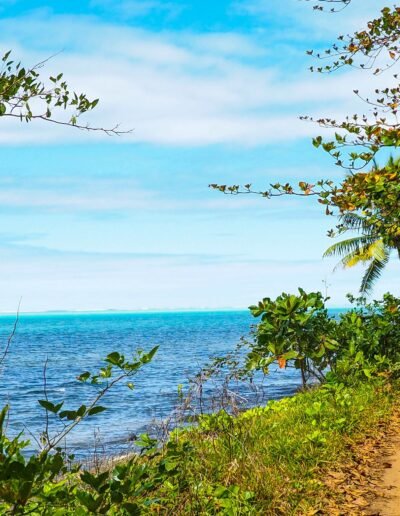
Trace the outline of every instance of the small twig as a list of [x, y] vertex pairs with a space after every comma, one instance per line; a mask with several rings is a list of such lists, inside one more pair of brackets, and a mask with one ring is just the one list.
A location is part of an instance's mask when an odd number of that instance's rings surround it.
[[86, 409], [85, 414], [76, 418], [71, 424], [66, 426], [62, 431], [49, 440], [44, 451], [48, 452], [55, 448], [86, 416], [97, 404], [114, 385], [118, 383], [123, 379], [131, 375], [124, 373], [119, 376], [115, 378], [102, 389], [99, 392], [94, 399]]
[[[46, 376], [47, 371], [48, 357], [46, 357], [46, 358], [43, 369], [43, 387], [44, 395], [46, 402], [48, 402], [47, 387], [47, 374]], [[46, 414], [45, 419], [45, 429], [43, 433], [44, 437], [46, 440], [46, 444], [49, 443], [49, 414], [47, 409], [46, 407], [45, 414]]]
[[0, 366], [2, 365], [8, 353], [13, 339], [15, 335], [19, 319], [20, 309], [22, 298], [21, 298], [19, 302], [17, 312], [12, 331], [8, 338], [6, 347], [0, 359]]
[[[105, 128], [92, 127], [88, 125], [75, 124], [71, 122], [55, 120], [44, 115], [31, 115], [30, 119], [40, 120], [58, 125], [66, 126], [71, 127], [85, 131], [92, 132], [101, 132], [107, 134], [108, 136], [115, 135], [119, 136], [125, 134], [131, 134], [133, 131], [133, 129], [125, 130], [118, 130], [119, 124], [109, 129]], [[6, 117], [16, 118], [20, 119], [21, 115], [12, 112], [6, 113], [1, 116]], [[24, 119], [24, 114], [22, 116]]]
[[38, 439], [37, 438], [27, 426], [28, 425], [23, 424], [24, 429], [25, 429], [34, 440], [38, 446], [39, 450], [42, 446]]

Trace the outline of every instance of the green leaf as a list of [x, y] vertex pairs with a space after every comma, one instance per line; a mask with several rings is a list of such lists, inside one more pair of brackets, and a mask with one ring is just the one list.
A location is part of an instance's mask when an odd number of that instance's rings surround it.
[[106, 361], [107, 362], [113, 365], [119, 365], [121, 361], [121, 357], [120, 353], [116, 352], [112, 352], [107, 356]]
[[122, 506], [127, 512], [130, 516], [139, 516], [142, 514], [141, 510], [137, 504], [135, 503], [125, 502]]
[[299, 353], [297, 351], [293, 350], [284, 354], [283, 357], [284, 359], [289, 360], [296, 358], [297, 358]]
[[100, 413], [106, 410], [107, 410], [107, 408], [103, 406], [95, 406], [89, 410], [87, 415], [90, 416]]
[[151, 361], [154, 355], [155, 355], [159, 348], [159, 346], [156, 346], [148, 353], [142, 356], [141, 359], [142, 365]]
[[320, 147], [320, 146], [322, 142], [322, 138], [323, 137], [319, 136], [317, 137], [312, 140], [313, 146], [317, 148]]
[[368, 378], [372, 378], [371, 370], [369, 369], [363, 369], [363, 371], [364, 375]]
[[56, 413], [60, 410], [64, 403], [65, 402], [62, 402], [56, 405], [51, 402], [47, 400], [38, 400], [38, 403], [44, 408], [48, 411], [53, 412], [51, 413]]
[[67, 419], [72, 421], [76, 419], [78, 416], [77, 411], [70, 410], [66, 410], [59, 413], [59, 417], [62, 419], [66, 418]]
[[90, 372], [86, 371], [78, 376], [77, 379], [79, 381], [84, 382], [90, 378], [91, 374]]
[[78, 417], [82, 417], [85, 413], [87, 409], [86, 405], [81, 405], [77, 411], [76, 412]]
[[164, 465], [167, 472], [170, 472], [176, 469], [178, 465], [179, 464], [175, 461], [166, 461]]

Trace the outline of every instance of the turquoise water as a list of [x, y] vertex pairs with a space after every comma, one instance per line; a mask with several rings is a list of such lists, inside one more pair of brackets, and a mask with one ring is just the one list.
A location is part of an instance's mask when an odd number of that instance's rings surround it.
[[[56, 402], [65, 399], [65, 408], [73, 409], [91, 399], [95, 393], [92, 386], [80, 384], [75, 377], [85, 370], [96, 371], [102, 364], [102, 358], [116, 350], [128, 355], [138, 348], [148, 350], [156, 345], [161, 346], [152, 363], [146, 366], [134, 380], [135, 388], [132, 392], [124, 386], [117, 386], [102, 403], [110, 409], [82, 424], [79, 431], [70, 436], [67, 444], [79, 457], [90, 453], [95, 441], [108, 453], [121, 453], [131, 446], [131, 436], [151, 428], [152, 421], [167, 418], [177, 402], [177, 385], [187, 386], [188, 377], [194, 376], [212, 355], [221, 355], [231, 350], [241, 337], [249, 334], [250, 325], [256, 323], [247, 310], [226, 312], [138, 313], [116, 313], [21, 315], [9, 353], [1, 369], [0, 404], [10, 403], [11, 407], [8, 431], [12, 435], [22, 430], [38, 437], [45, 426], [44, 413], [36, 401], [43, 398], [43, 367], [47, 358], [47, 389], [49, 399]], [[264, 393], [267, 399], [282, 397], [295, 391], [300, 382], [297, 374], [292, 371], [275, 371], [264, 382]], [[0, 320], [2, 350], [14, 323], [14, 316], [2, 316]], [[243, 396], [248, 396], [248, 404], [254, 403], [253, 391], [242, 391]]]

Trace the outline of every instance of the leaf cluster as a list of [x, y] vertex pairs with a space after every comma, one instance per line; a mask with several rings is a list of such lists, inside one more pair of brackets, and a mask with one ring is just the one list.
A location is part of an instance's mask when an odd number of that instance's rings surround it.
[[[344, 66], [349, 66], [358, 67], [362, 69], [373, 69], [376, 61], [380, 58], [387, 58], [389, 62], [385, 65], [383, 70], [380, 66], [374, 69], [374, 74], [378, 74], [390, 67], [397, 62], [400, 56], [400, 48], [398, 43], [400, 30], [400, 8], [396, 7], [390, 8], [385, 6], [381, 11], [379, 17], [368, 22], [366, 28], [356, 32], [352, 35], [346, 36], [342, 35], [338, 37], [338, 43], [336, 43], [322, 53], [316, 53], [317, 59], [325, 59], [334, 60], [330, 64], [319, 67], [311, 67], [311, 71], [317, 71], [321, 73], [328, 73], [336, 70]], [[313, 51], [309, 51], [309, 55], [313, 55]]]
[[[63, 400], [59, 403], [50, 401], [45, 390], [46, 398], [38, 400], [39, 405], [44, 408], [46, 412], [46, 427], [42, 435], [43, 451], [48, 452], [58, 446], [79, 423], [85, 419], [96, 415], [106, 410], [106, 407], [99, 405], [100, 400], [117, 384], [124, 382], [130, 390], [134, 390], [134, 385], [131, 381], [131, 377], [137, 374], [141, 368], [152, 360], [158, 349], [158, 345], [146, 353], [141, 350], [137, 351], [136, 355], [130, 360], [118, 352], [111, 353], [105, 358], [106, 365], [100, 369], [99, 373], [94, 374], [88, 371], [81, 373], [76, 379], [83, 383], [87, 383], [95, 387], [97, 391], [92, 401], [87, 404], [83, 404], [75, 409], [63, 409], [64, 404]], [[49, 430], [49, 414], [54, 416], [63, 423], [63, 429], [59, 432], [51, 436]]]
[[315, 378], [324, 381], [324, 371], [329, 365], [337, 347], [337, 343], [331, 335], [332, 323], [325, 307], [325, 300], [320, 292], [307, 293], [299, 287], [299, 295], [294, 295], [283, 293], [274, 300], [265, 297], [258, 305], [249, 307], [253, 317], [261, 317], [261, 322], [257, 325], [254, 336], [254, 340], [246, 359], [248, 369], [262, 369], [266, 374], [271, 364], [278, 363], [280, 368], [285, 368], [292, 362], [296, 369], [300, 369], [304, 387], [310, 378]]
[[[126, 132], [118, 130], [118, 126], [111, 128], [101, 128], [79, 123], [79, 117], [92, 110], [97, 106], [99, 99], [90, 100], [86, 94], [72, 91], [61, 73], [55, 76], [50, 76], [47, 81], [43, 81], [39, 72], [46, 62], [39, 63], [30, 68], [23, 67], [20, 62], [16, 62], [10, 58], [11, 51], [8, 51], [1, 59], [2, 65], [0, 72], [0, 117], [7, 117], [16, 118], [22, 122], [29, 122], [36, 120], [93, 131], [100, 131], [110, 135]], [[64, 112], [65, 116], [60, 117], [60, 113]]]

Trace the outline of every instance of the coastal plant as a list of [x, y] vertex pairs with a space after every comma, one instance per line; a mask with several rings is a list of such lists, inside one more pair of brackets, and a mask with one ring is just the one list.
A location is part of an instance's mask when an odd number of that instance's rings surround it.
[[[86, 405], [84, 404], [75, 409], [64, 409], [64, 401], [56, 402], [50, 401], [47, 396], [39, 401], [40, 406], [44, 408], [46, 414], [44, 430], [38, 443], [42, 448], [29, 456], [23, 452], [29, 443], [22, 434], [10, 439], [6, 434], [6, 423], [9, 406], [5, 406], [0, 414], [0, 508], [3, 514], [64, 514], [71, 504], [75, 506], [75, 501], [80, 499], [89, 512], [79, 512], [83, 514], [90, 514], [95, 505], [102, 506], [100, 502], [79, 494], [74, 487], [78, 481], [83, 483], [89, 474], [79, 474], [81, 467], [78, 463], [74, 463], [74, 457], [66, 452], [65, 441], [71, 431], [85, 420], [105, 411], [106, 407], [98, 404], [115, 385], [125, 382], [130, 391], [135, 388], [130, 378], [139, 372], [141, 368], [150, 362], [159, 347], [155, 347], [148, 352], [138, 351], [131, 360], [117, 352], [110, 353], [105, 359], [106, 365], [95, 374], [86, 371], [77, 377], [78, 381], [90, 383], [96, 391], [93, 399]], [[62, 429], [51, 434], [49, 421], [51, 415], [61, 423]], [[62, 507], [61, 513], [56, 511], [57, 507]]]
[[307, 293], [299, 287], [299, 295], [294, 295], [283, 293], [274, 300], [266, 297], [256, 305], [249, 308], [254, 317], [261, 317], [261, 321], [257, 326], [254, 333], [254, 342], [249, 343], [250, 349], [246, 359], [247, 370], [260, 369], [267, 373], [271, 364], [277, 363], [280, 368], [285, 368], [293, 364], [295, 368], [300, 370], [304, 388], [311, 378], [324, 382], [326, 367], [333, 367], [333, 360], [338, 344], [332, 336], [332, 328], [334, 323], [329, 316], [325, 304], [326, 300], [320, 292]]
[[[57, 447], [60, 443], [64, 441], [70, 432], [79, 424], [84, 420], [102, 412], [107, 408], [98, 404], [115, 385], [125, 382], [127, 387], [131, 390], [135, 388], [131, 380], [139, 371], [144, 365], [150, 362], [158, 350], [158, 345], [146, 353], [140, 350], [130, 360], [118, 352], [110, 353], [105, 359], [106, 365], [100, 369], [98, 373], [94, 374], [88, 371], [81, 373], [77, 378], [78, 382], [86, 383], [92, 386], [96, 389], [96, 393], [91, 401], [86, 404], [81, 405], [75, 409], [65, 409], [64, 405], [64, 401], [56, 402], [49, 401], [45, 388], [45, 399], [38, 400], [39, 405], [46, 411], [46, 426], [41, 437], [44, 452], [47, 452]], [[49, 430], [49, 415], [53, 415], [57, 420], [61, 422], [63, 427], [61, 431], [51, 436]]]
[[274, 300], [266, 298], [256, 306], [250, 307], [252, 314], [261, 319], [254, 332], [254, 341], [249, 343], [245, 360], [247, 369], [261, 369], [267, 372], [272, 363], [276, 363], [281, 369], [292, 365], [301, 371], [303, 386], [312, 378], [323, 384], [327, 379], [342, 382], [353, 382], [378, 376], [387, 375], [395, 377], [399, 376], [400, 350], [400, 299], [389, 293], [385, 294], [382, 299], [369, 302], [363, 297], [347, 296], [353, 306], [335, 318], [329, 316], [321, 293], [307, 294], [300, 288], [298, 297], [284, 293]]
[[341, 381], [352, 382], [358, 378], [387, 375], [394, 377], [399, 376], [400, 350], [400, 298], [388, 293], [380, 300], [368, 302], [363, 297], [359, 298], [348, 296], [354, 307], [339, 316], [335, 329], [335, 337], [339, 344], [336, 359], [336, 368], [334, 372], [338, 375]]
[[[389, 261], [392, 249], [400, 256], [400, 237], [396, 237], [400, 222], [398, 209], [390, 214], [391, 205], [384, 207], [382, 203], [383, 192], [382, 187], [387, 185], [382, 183], [379, 195], [370, 195], [374, 192], [364, 192], [368, 198], [369, 210], [356, 210], [360, 202], [358, 198], [359, 190], [353, 196], [352, 205], [347, 204], [346, 209], [342, 208], [336, 233], [341, 235], [349, 232], [356, 233], [356, 236], [334, 243], [325, 251], [324, 256], [340, 256], [341, 260], [336, 268], [340, 265], [344, 268], [353, 267], [361, 263], [367, 265], [361, 284], [360, 291], [363, 295], [371, 292], [374, 284], [379, 277]], [[394, 159], [392, 155], [385, 165], [385, 171], [391, 171], [395, 179], [400, 179], [395, 175], [399, 168], [399, 159]], [[392, 227], [387, 229], [385, 239], [381, 231], [382, 215], [386, 223], [390, 220]], [[379, 177], [372, 174], [379, 171], [379, 165], [375, 161], [370, 177]], [[398, 199], [400, 204], [400, 181], [398, 181]], [[373, 209], [376, 213], [376, 221], [371, 217]], [[363, 209], [367, 200], [363, 199], [362, 204]], [[392, 196], [396, 192], [396, 186], [394, 191], [390, 192]], [[354, 206], [354, 211], [349, 210]], [[331, 236], [336, 236], [332, 232]], [[390, 234], [394, 238], [389, 238]], [[377, 210], [378, 205], [381, 209]]]
[[[160, 507], [167, 508], [165, 514], [248, 514], [281, 514], [315, 514], [319, 511], [328, 513], [335, 495], [325, 482], [331, 471], [337, 471], [346, 462], [351, 463], [356, 450], [362, 449], [362, 442], [390, 417], [394, 401], [394, 391], [386, 390], [381, 383], [367, 381], [348, 386], [338, 383], [327, 383], [322, 387], [304, 391], [290, 398], [268, 402], [266, 406], [249, 409], [234, 417], [224, 411], [199, 417], [199, 426], [180, 431], [179, 446], [189, 443], [191, 447], [189, 467], [185, 474], [189, 483], [172, 497], [164, 487], [157, 491]], [[219, 484], [227, 489], [234, 485], [244, 505], [237, 504], [233, 512], [225, 513], [215, 501], [207, 497], [206, 484]], [[358, 493], [348, 497], [346, 503], [350, 507], [353, 499], [357, 503]], [[200, 497], [199, 506], [195, 505], [195, 486]], [[192, 511], [193, 506], [199, 510]]]
[[[350, 383], [385, 375], [396, 377], [400, 374], [400, 299], [389, 293], [385, 294], [382, 299], [369, 302], [363, 297], [347, 296], [353, 306], [337, 316], [330, 316], [325, 306], [326, 298], [320, 293], [306, 293], [303, 289], [299, 289], [299, 295], [283, 293], [274, 300], [266, 297], [256, 305], [250, 307], [251, 315], [262, 320], [252, 329], [252, 338], [243, 338], [233, 351], [225, 355], [214, 357], [203, 371], [203, 378], [207, 381], [211, 378], [225, 375], [226, 382], [249, 382], [253, 386], [254, 374], [258, 371], [267, 375], [273, 364], [282, 369], [294, 368], [299, 370], [303, 385], [336, 381]], [[230, 413], [236, 413], [231, 404], [222, 407]]]

